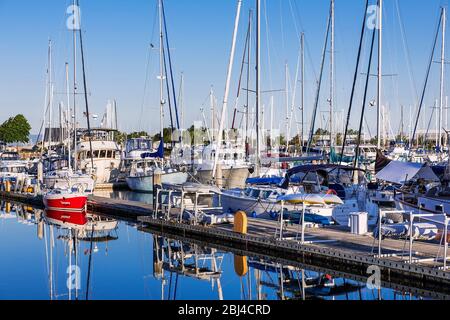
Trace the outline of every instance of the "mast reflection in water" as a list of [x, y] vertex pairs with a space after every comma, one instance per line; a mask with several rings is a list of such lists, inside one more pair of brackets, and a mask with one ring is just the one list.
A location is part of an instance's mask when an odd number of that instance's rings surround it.
[[397, 292], [390, 289], [371, 290], [363, 283], [348, 279], [336, 278], [319, 270], [312, 271], [286, 265], [264, 258], [244, 257], [195, 243], [171, 239], [142, 230], [136, 225], [92, 214], [37, 210], [26, 206], [2, 202], [0, 209], [0, 253], [2, 260], [0, 267], [0, 299], [55, 299], [62, 300], [73, 299], [126, 299], [177, 300], [195, 299], [204, 300], [249, 300], [326, 299], [349, 300], [399, 299], [404, 300], [425, 298], [405, 292]]

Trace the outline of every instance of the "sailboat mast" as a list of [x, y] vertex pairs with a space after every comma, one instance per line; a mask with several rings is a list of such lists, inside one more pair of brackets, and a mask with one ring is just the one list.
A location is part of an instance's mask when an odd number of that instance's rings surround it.
[[383, 0], [379, 0], [378, 17], [378, 73], [377, 96], [377, 149], [381, 149], [381, 104], [382, 96], [381, 98], [382, 86], [382, 40], [383, 40], [382, 36], [383, 8]]
[[222, 143], [222, 133], [224, 129], [227, 112], [228, 99], [229, 95], [231, 80], [232, 72], [233, 68], [237, 36], [239, 27], [239, 23], [242, 4], [243, 0], [238, 0], [237, 9], [235, 20], [232, 42], [227, 74], [227, 79], [225, 89], [224, 100], [223, 102], [221, 119], [218, 133], [216, 139], [216, 150], [213, 171], [213, 178], [215, 178], [218, 160]]
[[260, 119], [259, 115], [261, 104], [261, 79], [260, 75], [261, 59], [261, 50], [260, 46], [261, 42], [261, 0], [256, 0], [256, 19], [257, 23], [256, 38], [256, 156], [256, 164], [255, 172], [258, 177], [260, 173], [260, 146], [261, 148], [260, 139], [261, 141], [260, 132]]
[[402, 104], [401, 109], [401, 119], [400, 136], [400, 142], [403, 142], [404, 130], [404, 107]]
[[212, 141], [210, 142], [213, 142], [215, 137], [215, 106], [213, 86], [211, 86], [210, 91], [210, 101], [211, 119], [211, 134], [210, 134]]
[[301, 154], [303, 154], [304, 133], [304, 103], [305, 83], [305, 65], [304, 44], [304, 34], [302, 31], [301, 36], [301, 70], [302, 68], [301, 75], [301, 143], [300, 141], [301, 148]]
[[180, 99], [179, 99], [181, 114], [181, 130], [183, 130], [185, 129], [184, 124], [184, 87], [184, 74], [182, 71], [181, 75], [180, 84]]
[[[82, 65], [83, 83], [84, 95], [86, 114], [88, 134], [89, 138], [89, 142], [91, 157], [91, 166], [93, 172], [95, 170], [94, 165], [93, 151], [92, 142], [92, 135], [90, 123], [90, 116], [88, 98], [88, 92], [86, 76], [85, 63], [82, 32], [81, 27], [81, 21], [78, 22], [80, 22], [80, 26], [78, 30], [80, 40], [81, 60]], [[77, 4], [79, 8], [79, 0], [77, 0]]]
[[330, 66], [330, 146], [333, 147], [334, 145], [334, 118], [333, 120], [334, 114], [334, 98], [335, 94], [334, 81], [335, 73], [334, 75], [335, 67], [334, 69], [335, 55], [335, 0], [331, 0], [331, 43]]
[[289, 83], [289, 76], [288, 65], [289, 64], [285, 63], [285, 93], [286, 113], [286, 137], [285, 135], [286, 141], [286, 151], [288, 154], [289, 150], [290, 130], [290, 125], [289, 121], [290, 117], [289, 112], [289, 87], [288, 89]]
[[249, 98], [250, 78], [250, 68], [252, 51], [252, 31], [253, 17], [253, 13], [251, 9], [249, 12], [248, 39], [247, 56], [247, 84], [246, 97], [245, 120], [245, 145], [246, 159], [248, 162], [249, 152]]
[[49, 75], [48, 79], [49, 83], [49, 108], [48, 106], [49, 112], [49, 127], [48, 144], [49, 142], [48, 149], [48, 153], [49, 155], [51, 150], [52, 136], [52, 118], [53, 98], [53, 91], [52, 62], [52, 42], [50, 39], [49, 41], [48, 53]]
[[[74, 138], [73, 143], [75, 160], [74, 162], [74, 166], [75, 172], [77, 169], [77, 119], [76, 106], [77, 84], [77, 69], [76, 71], [77, 65], [77, 31], [74, 22], [73, 29], [73, 130]], [[73, 0], [73, 6], [74, 10], [78, 10], [75, 4], [75, 0]], [[77, 16], [79, 16], [79, 12], [77, 12]]]
[[68, 166], [70, 172], [72, 170], [71, 157], [71, 138], [70, 117], [69, 119], [70, 111], [70, 95], [69, 74], [69, 64], [65, 63], [66, 83], [67, 104], [67, 116], [66, 123], [67, 127], [68, 143], [67, 147], [68, 151]]
[[164, 138], [163, 134], [164, 126], [164, 113], [163, 115], [165, 102], [164, 99], [164, 63], [163, 40], [163, 29], [162, 6], [162, 0], [159, 0], [159, 5], [160, 39], [160, 43], [159, 47], [160, 53], [160, 74], [159, 78], [160, 82], [160, 134], [161, 140], [162, 142]]
[[442, 143], [442, 138], [443, 118], [444, 98], [445, 64], [445, 46], [446, 24], [446, 10], [443, 6], [442, 11], [442, 37], [441, 60], [441, 67], [440, 90], [440, 100], [439, 119], [439, 123], [437, 145], [438, 150], [441, 151]]

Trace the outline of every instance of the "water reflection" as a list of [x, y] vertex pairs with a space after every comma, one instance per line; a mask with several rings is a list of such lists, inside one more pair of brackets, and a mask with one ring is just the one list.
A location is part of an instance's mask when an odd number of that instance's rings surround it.
[[[55, 270], [53, 262], [58, 256], [58, 252], [54, 251], [55, 243], [55, 239], [61, 241], [63, 245], [64, 255], [67, 260], [67, 279], [66, 284], [67, 288], [67, 298], [71, 301], [73, 292], [75, 300], [80, 298], [81, 281], [80, 254], [88, 257], [87, 280], [86, 289], [84, 293], [86, 301], [89, 297], [90, 285], [90, 277], [92, 270], [92, 255], [99, 252], [98, 243], [106, 243], [105, 250], [107, 254], [108, 248], [108, 242], [118, 240], [118, 236], [114, 233], [117, 229], [118, 225], [118, 221], [113, 219], [101, 217], [97, 215], [89, 214], [81, 212], [73, 212], [50, 210], [45, 211], [36, 212], [36, 219], [38, 226], [38, 238], [45, 240], [45, 247], [47, 266], [48, 264], [50, 297], [51, 300], [66, 296], [64, 293], [56, 293], [54, 281], [56, 277], [54, 274]], [[81, 242], [89, 242], [89, 249], [81, 250]]]
[[[92, 214], [37, 210], [27, 206], [1, 202], [0, 207], [0, 255], [9, 257], [9, 264], [0, 264], [0, 299], [145, 299], [180, 300], [189, 299], [212, 300], [301, 300], [318, 299], [363, 300], [386, 299], [415, 299], [422, 298], [412, 294], [389, 289], [369, 290], [364, 283], [349, 279], [337, 278], [330, 274], [287, 265], [265, 258], [240, 256], [203, 245], [141, 231], [134, 225]], [[33, 267], [24, 273], [24, 265]]]
[[223, 300], [223, 293], [220, 280], [222, 275], [222, 264], [226, 253], [218, 251], [214, 249], [206, 248], [193, 244], [193, 245], [186, 243], [157, 236], [153, 236], [153, 274], [155, 278], [161, 280], [161, 300], [177, 300], [178, 280], [180, 276], [192, 278], [197, 280], [210, 282], [213, 290], [217, 293], [217, 299]]

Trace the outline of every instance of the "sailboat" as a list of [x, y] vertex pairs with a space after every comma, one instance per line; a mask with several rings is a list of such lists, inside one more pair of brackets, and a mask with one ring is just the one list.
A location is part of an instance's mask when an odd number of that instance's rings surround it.
[[[195, 173], [195, 177], [200, 183], [207, 184], [211, 184], [215, 181], [221, 181], [218, 183], [226, 189], [240, 188], [244, 187], [252, 169], [249, 163], [246, 159], [246, 154], [244, 146], [235, 145], [230, 141], [226, 141], [219, 149], [215, 143], [211, 145], [204, 147], [200, 158], [194, 167]], [[217, 163], [221, 170], [221, 177], [217, 176], [214, 180], [213, 176], [216, 152], [217, 154]]]
[[[94, 186], [93, 180], [90, 176], [79, 173], [75, 173], [72, 169], [71, 147], [69, 134], [68, 144], [67, 148], [68, 154], [67, 159], [54, 153], [51, 148], [51, 137], [49, 140], [49, 147], [47, 155], [47, 162], [50, 168], [45, 172], [43, 177], [44, 183], [47, 189], [43, 196], [43, 201], [46, 208], [67, 211], [85, 211], [88, 194], [93, 192]], [[51, 63], [52, 51], [51, 42], [49, 42], [49, 84], [50, 96], [48, 108], [51, 115], [53, 91], [53, 86], [51, 82]], [[68, 111], [67, 114], [70, 114], [70, 104], [68, 74], [68, 65], [66, 62], [66, 74], [68, 103], [67, 107]], [[68, 165], [66, 167], [55, 167], [54, 165], [63, 162]], [[49, 127], [49, 132], [52, 130], [50, 121]]]
[[176, 185], [185, 183], [189, 175], [185, 172], [181, 172], [164, 165], [164, 144], [162, 140], [156, 153], [143, 153], [140, 160], [134, 160], [131, 165], [130, 173], [126, 178], [127, 185], [131, 190], [139, 192], [152, 192], [153, 190], [154, 175], [157, 170], [161, 176], [161, 182], [164, 184], [174, 184]]
[[[171, 168], [170, 163], [164, 161], [164, 120], [163, 118], [165, 101], [164, 92], [164, 82], [168, 76], [167, 72], [166, 57], [164, 41], [168, 44], [167, 37], [167, 30], [165, 27], [165, 14], [162, 0], [158, 0], [160, 34], [160, 46], [159, 50], [160, 60], [160, 73], [158, 77], [160, 81], [160, 136], [161, 140], [157, 152], [147, 152], [140, 155], [141, 159], [138, 159], [131, 162], [131, 168], [126, 180], [128, 186], [131, 190], [141, 192], [152, 192], [155, 172], [161, 175], [161, 183], [176, 184], [182, 184], [186, 182], [188, 178], [188, 173]], [[170, 99], [171, 94], [167, 84], [167, 93]], [[169, 65], [171, 60], [169, 55]]]

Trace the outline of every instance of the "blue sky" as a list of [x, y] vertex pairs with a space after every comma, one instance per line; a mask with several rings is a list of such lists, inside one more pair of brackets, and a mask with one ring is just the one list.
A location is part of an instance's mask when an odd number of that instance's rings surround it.
[[[87, 78], [90, 95], [89, 99], [92, 111], [101, 115], [108, 99], [117, 99], [120, 129], [127, 131], [142, 129], [156, 133], [159, 129], [157, 62], [157, 50], [152, 50], [150, 54], [147, 89], [144, 90], [150, 42], [158, 43], [157, 30], [152, 33], [156, 16], [156, 0], [80, 0], [87, 64]], [[54, 43], [54, 63], [56, 92], [64, 92], [64, 63], [71, 60], [71, 34], [66, 28], [67, 8], [71, 0], [0, 0], [0, 121], [20, 112], [30, 119], [34, 132], [38, 132], [42, 116], [45, 93], [45, 75], [47, 56], [47, 42], [50, 37]], [[209, 115], [208, 97], [210, 86], [214, 86], [219, 105], [223, 98], [237, 0], [166, 0], [165, 4], [177, 87], [181, 72], [185, 74], [185, 103], [186, 123], [203, 120], [200, 110], [204, 105], [207, 119]], [[390, 111], [392, 131], [398, 130], [400, 119], [400, 106], [405, 105], [405, 126], [409, 120], [409, 106], [417, 104], [412, 87], [421, 92], [440, 6], [449, 2], [438, 0], [387, 0], [385, 6], [384, 72], [397, 75], [385, 78], [384, 101]], [[308, 48], [306, 79], [306, 114], [309, 121], [316, 89], [315, 78], [319, 70], [329, 5], [329, 0], [263, 0], [262, 30], [263, 90], [284, 88], [284, 66], [287, 61], [293, 83], [298, 53], [298, 32], [305, 31]], [[356, 55], [365, 0], [336, 0], [336, 110], [347, 110]], [[249, 9], [254, 9], [255, 1], [244, 0], [230, 98], [230, 110], [235, 102], [237, 81], [245, 36]], [[434, 64], [426, 100], [427, 123], [433, 102], [438, 96], [439, 65]], [[286, 112], [283, 93], [274, 94], [274, 125], [282, 128]], [[329, 68], [326, 64], [323, 90], [320, 100], [321, 112], [327, 110]], [[352, 127], [356, 127], [361, 105], [363, 76], [359, 82]], [[375, 111], [369, 109], [367, 117], [372, 135], [375, 129]], [[397, 2], [405, 29], [406, 39], [403, 43], [396, 6]], [[269, 95], [264, 95], [263, 103], [266, 107], [266, 126], [269, 125]], [[376, 85], [374, 77], [370, 83], [369, 100], [374, 99]], [[368, 55], [368, 41], [365, 42], [364, 62]], [[412, 67], [409, 71], [406, 51], [410, 57]], [[320, 113], [324, 127], [327, 120], [324, 113]], [[56, 100], [66, 100], [62, 95], [56, 95]], [[405, 42], [410, 50], [404, 49]], [[243, 106], [243, 98], [238, 105]], [[446, 92], [450, 86], [447, 81]]]

